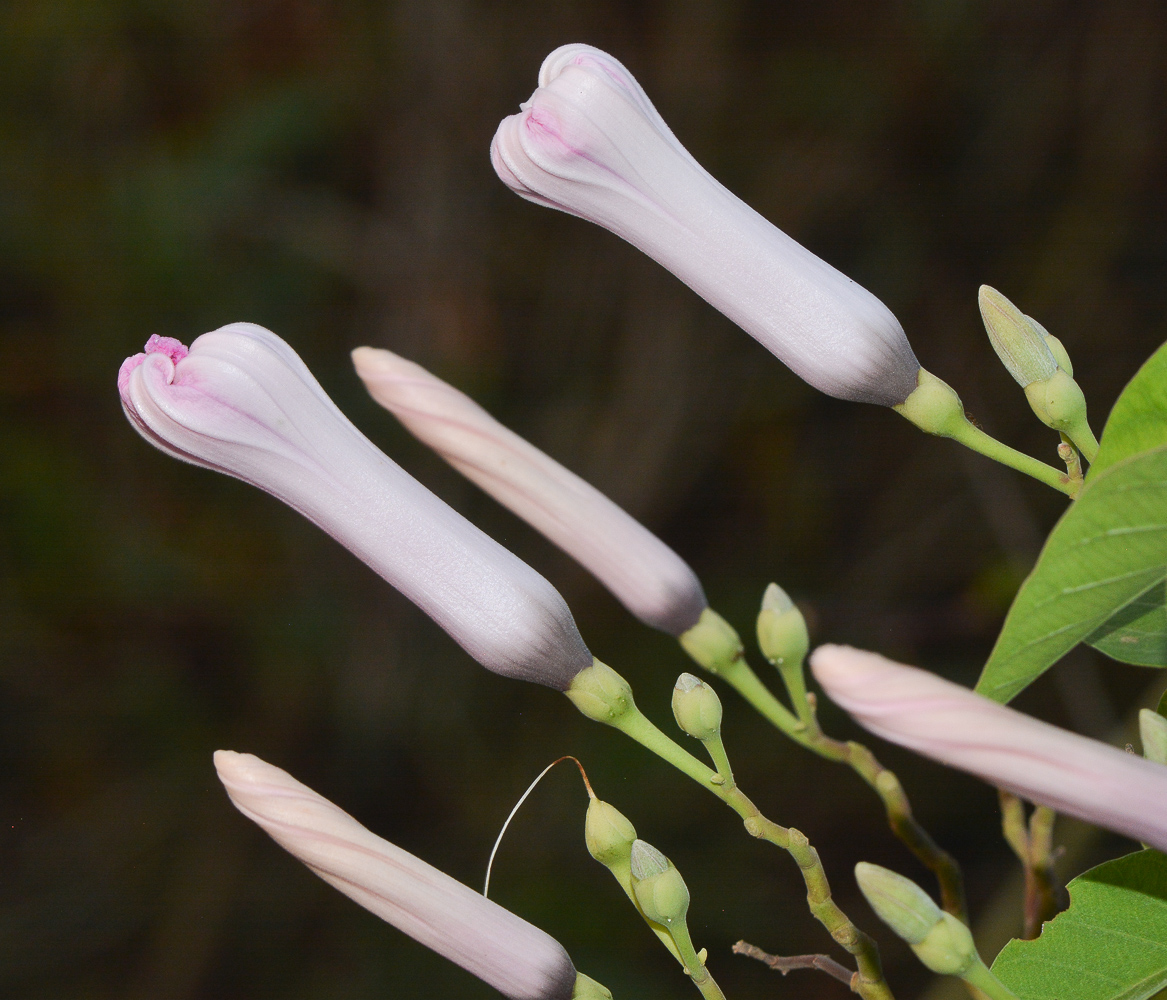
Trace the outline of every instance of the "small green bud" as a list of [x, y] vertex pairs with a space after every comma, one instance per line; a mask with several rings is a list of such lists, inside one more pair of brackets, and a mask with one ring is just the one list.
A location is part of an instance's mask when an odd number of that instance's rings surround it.
[[923, 431], [942, 437], [956, 437], [968, 422], [960, 398], [954, 390], [935, 375], [922, 368], [918, 374], [917, 388], [903, 402], [893, 408]]
[[697, 623], [679, 637], [682, 647], [698, 664], [716, 675], [741, 659], [744, 649], [740, 637], [734, 628], [714, 610], [707, 607], [703, 611]]
[[891, 870], [866, 862], [859, 862], [855, 868], [856, 881], [868, 902], [879, 917], [899, 936], [913, 946], [922, 943], [942, 919], [943, 912], [925, 891], [909, 879]]
[[961, 976], [980, 961], [970, 930], [953, 915], [943, 911], [940, 920], [920, 943], [912, 945], [912, 949], [923, 964], [936, 974]]
[[1057, 369], [1058, 365], [1040, 329], [1002, 294], [989, 286], [981, 285], [978, 298], [982, 318], [995, 352], [1013, 377], [1023, 388], [1051, 377]]
[[623, 867], [629, 865], [632, 845], [636, 838], [636, 831], [630, 821], [613, 806], [594, 797], [589, 803], [585, 823], [585, 840], [588, 851], [594, 859], [609, 868], [616, 866]]
[[1162, 764], [1167, 764], [1167, 719], [1158, 713], [1149, 709], [1142, 709], [1139, 714], [1140, 733], [1143, 750], [1143, 755], [1146, 759]]
[[565, 693], [581, 713], [596, 721], [611, 724], [635, 706], [631, 687], [625, 679], [611, 668], [597, 659], [591, 666], [581, 671], [574, 677]]
[[679, 727], [690, 736], [703, 742], [719, 734], [722, 720], [722, 704], [713, 688], [690, 673], [682, 673], [676, 683], [672, 697], [672, 711]]
[[764, 656], [773, 664], [780, 667], [789, 664], [796, 666], [801, 665], [809, 649], [809, 635], [804, 617], [785, 592], [774, 582], [766, 587], [757, 621], [757, 635], [759, 646]]
[[632, 845], [631, 864], [633, 890], [643, 913], [649, 919], [670, 928], [684, 923], [690, 900], [689, 892], [682, 877], [675, 867], [660, 851], [640, 839]]
[[572, 1000], [612, 1000], [612, 994], [610, 990], [583, 974], [578, 972], [572, 995]]

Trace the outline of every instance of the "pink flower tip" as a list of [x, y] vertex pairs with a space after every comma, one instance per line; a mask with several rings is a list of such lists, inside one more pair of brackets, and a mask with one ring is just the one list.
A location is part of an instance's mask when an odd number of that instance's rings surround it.
[[172, 364], [176, 364], [189, 354], [189, 349], [177, 339], [154, 334], [150, 336], [144, 347], [144, 352], [133, 355], [124, 360], [119, 370], [118, 379], [119, 394], [124, 398], [131, 374], [138, 367], [152, 354], [163, 354], [171, 360]]

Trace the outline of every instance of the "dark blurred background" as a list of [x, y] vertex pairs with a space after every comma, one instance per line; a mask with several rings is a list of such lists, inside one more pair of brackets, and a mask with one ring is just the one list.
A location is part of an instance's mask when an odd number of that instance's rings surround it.
[[[983, 427], [1052, 462], [1056, 444], [990, 350], [975, 307], [978, 284], [994, 284], [1066, 342], [1098, 427], [1124, 383], [1164, 337], [1167, 300], [1167, 9], [1156, 3], [793, 0], [634, 2], [419, 0], [9, 0], [0, 11], [0, 995], [15, 998], [489, 998], [493, 992], [366, 914], [289, 858], [229, 805], [210, 764], [215, 748], [250, 750], [289, 770], [382, 834], [476, 887], [500, 823], [532, 777], [560, 753], [578, 754], [597, 788], [680, 866], [692, 890], [691, 928], [730, 998], [845, 998], [847, 988], [815, 972], [782, 978], [728, 951], [739, 937], [781, 954], [837, 950], [806, 911], [799, 875], [787, 857], [747, 838], [728, 809], [612, 732], [584, 721], [557, 693], [488, 675], [405, 600], [314, 527], [253, 488], [171, 460], [143, 443], [122, 418], [114, 385], [119, 363], [155, 332], [185, 340], [235, 319], [263, 323], [288, 340], [362, 429], [439, 494], [546, 574], [565, 594], [593, 651], [631, 678], [643, 707], [669, 729], [668, 693], [687, 662], [671, 639], [643, 630], [587, 575], [413, 442], [363, 395], [346, 353], [359, 343], [393, 348], [449, 379], [641, 518], [697, 568], [713, 603], [749, 637], [763, 586], [776, 579], [806, 607], [815, 639], [854, 642], [972, 684], [1012, 595], [1064, 504], [1060, 495], [916, 431], [894, 413], [820, 396], [653, 262], [590, 224], [522, 202], [496, 180], [486, 154], [496, 124], [532, 92], [542, 56], [569, 40], [605, 47], [632, 68], [684, 144], [719, 178], [786, 231], [875, 292], [901, 319], [923, 364], [955, 386]], [[495, 867], [493, 896], [557, 936], [583, 969], [627, 1000], [696, 995], [581, 843], [585, 796], [573, 769], [554, 770], [513, 824]], [[725, 737], [742, 785], [776, 820], [802, 828], [820, 849], [842, 905], [880, 938], [898, 996], [923, 996], [928, 978], [858, 898], [849, 870], [859, 858], [885, 863], [932, 884], [883, 826], [877, 801], [855, 778], [785, 743], [728, 692]], [[880, 744], [934, 834], [963, 860], [988, 955], [1021, 923], [1008, 889], [1017, 869], [999, 836], [993, 790]], [[1079, 650], [1019, 700], [1025, 710], [1108, 740], [1154, 675]], [[1130, 846], [1065, 824], [1067, 875]], [[824, 723], [839, 736], [855, 732], [828, 704]]]

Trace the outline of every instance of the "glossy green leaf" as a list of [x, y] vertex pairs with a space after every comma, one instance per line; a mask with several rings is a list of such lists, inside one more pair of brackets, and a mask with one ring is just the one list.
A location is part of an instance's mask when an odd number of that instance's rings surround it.
[[1069, 882], [1071, 907], [1044, 925], [1040, 938], [1033, 941], [1012, 941], [1000, 952], [991, 970], [1023, 1000], [1147, 1000], [1167, 987], [1167, 856], [1155, 850], [1146, 850], [1102, 864]]
[[1123, 392], [1104, 430], [1100, 451], [1079, 496], [1055, 527], [1034, 569], [1019, 591], [976, 688], [979, 692], [1005, 703], [1081, 641], [1088, 642], [1117, 660], [1148, 666], [1167, 666], [1167, 344], [1148, 361]]

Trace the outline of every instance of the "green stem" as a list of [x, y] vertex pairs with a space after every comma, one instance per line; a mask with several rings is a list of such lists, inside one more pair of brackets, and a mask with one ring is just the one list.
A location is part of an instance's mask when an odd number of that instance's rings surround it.
[[632, 704], [609, 723], [692, 778], [736, 811], [742, 819], [748, 833], [788, 851], [798, 865], [805, 883], [810, 910], [836, 941], [856, 959], [859, 974], [854, 989], [865, 1000], [893, 1000], [893, 996], [884, 978], [877, 948], [873, 940], [855, 926], [833, 900], [826, 874], [817, 853], [801, 832], [783, 827], [765, 817], [751, 800], [735, 785], [726, 786], [717, 781], [718, 775], [664, 734]]
[[987, 457], [1032, 477], [1070, 496], [1074, 496], [1076, 491], [1068, 476], [1049, 465], [1008, 446], [992, 437], [967, 420], [956, 424], [944, 435]]
[[992, 1000], [1019, 1000], [1018, 996], [996, 977], [986, 965], [978, 958], [973, 965], [962, 977], [966, 983], [979, 989]]
[[670, 930], [683, 964], [687, 973], [706, 1000], [726, 1000], [723, 993], [694, 948], [686, 923], [682, 920]]
[[810, 721], [796, 717], [760, 680], [740, 653], [731, 663], [719, 664], [715, 672], [734, 688], [758, 711], [776, 727], [798, 743], [826, 759], [850, 766], [881, 798], [892, 831], [935, 876], [939, 882], [943, 907], [963, 922], [968, 922], [962, 873], [956, 860], [939, 846], [914, 817], [910, 803], [896, 775], [880, 763], [869, 749], [854, 741], [844, 743], [823, 735], [813, 713], [814, 705], [806, 695]]
[[732, 769], [719, 732], [703, 742], [706, 750], [709, 754], [716, 768], [718, 777], [723, 788], [731, 788], [735, 785]]

